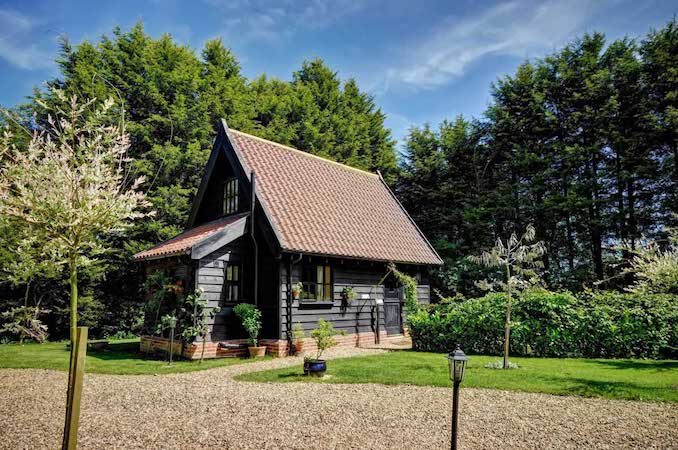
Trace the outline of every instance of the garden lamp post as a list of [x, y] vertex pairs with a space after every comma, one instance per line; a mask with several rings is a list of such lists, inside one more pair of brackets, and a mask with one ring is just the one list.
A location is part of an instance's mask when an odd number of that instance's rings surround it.
[[172, 365], [173, 350], [173, 346], [175, 327], [176, 327], [177, 319], [175, 316], [172, 316], [169, 321], [170, 333], [170, 338], [169, 357], [169, 361], [168, 365]]
[[465, 366], [468, 359], [464, 352], [460, 348], [457, 344], [457, 349], [449, 353], [448, 360], [450, 375], [450, 379], [453, 383], [453, 400], [452, 423], [451, 448], [453, 450], [457, 450], [458, 397], [459, 391], [459, 386], [463, 380], [465, 370]]

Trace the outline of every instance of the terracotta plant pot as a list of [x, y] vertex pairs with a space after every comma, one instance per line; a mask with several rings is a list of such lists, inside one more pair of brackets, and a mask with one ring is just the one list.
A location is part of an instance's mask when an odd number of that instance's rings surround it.
[[248, 347], [248, 349], [250, 357], [264, 357], [266, 353], [266, 347], [264, 346], [261, 346], [257, 347]]
[[298, 341], [294, 343], [295, 353], [297, 354], [301, 354], [303, 351], [304, 346], [304, 342], [302, 341]]
[[293, 298], [294, 300], [298, 300], [300, 295], [300, 292], [298, 291], [293, 290], [292, 293], [293, 294]]

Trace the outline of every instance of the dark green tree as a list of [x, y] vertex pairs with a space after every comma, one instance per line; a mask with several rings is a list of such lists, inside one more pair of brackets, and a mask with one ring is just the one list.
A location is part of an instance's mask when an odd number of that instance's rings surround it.
[[[84, 42], [74, 45], [64, 38], [57, 61], [61, 73], [47, 84], [64, 92], [66, 99], [75, 94], [80, 98], [114, 98], [118, 102], [110, 115], [123, 119], [131, 140], [130, 156], [135, 160], [131, 177], [145, 176], [147, 181], [142, 187], [157, 214], [153, 217], [137, 223], [125, 238], [110, 236], [112, 250], [106, 256], [107, 269], [81, 274], [83, 296], [90, 297], [96, 323], [103, 317], [112, 318], [114, 323], [142, 323], [137, 305], [143, 298], [140, 272], [130, 258], [133, 253], [176, 234], [184, 229], [192, 200], [200, 182], [219, 118], [225, 118], [229, 126], [371, 171], [381, 170], [389, 181], [394, 181], [396, 172], [395, 144], [384, 124], [384, 116], [371, 97], [360, 91], [353, 79], [344, 83], [320, 60], [306, 61], [290, 82], [260, 77], [250, 82], [241, 73], [238, 61], [231, 51], [218, 39], [207, 42], [198, 57], [192, 48], [177, 44], [168, 34], [156, 39], [148, 36], [140, 22], [127, 32], [115, 27], [111, 36], [104, 36], [96, 43]], [[49, 91], [36, 89], [30, 103], [13, 109], [12, 121], [5, 115], [3, 122], [13, 127], [16, 138], [28, 139], [32, 128], [47, 124], [46, 110], [62, 102]], [[104, 324], [106, 332], [116, 332], [114, 324]]]

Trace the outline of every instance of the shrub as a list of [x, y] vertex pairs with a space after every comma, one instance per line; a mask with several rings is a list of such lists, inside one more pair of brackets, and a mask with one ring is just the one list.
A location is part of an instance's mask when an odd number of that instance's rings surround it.
[[398, 282], [402, 285], [405, 298], [405, 307], [408, 314], [412, 314], [419, 310], [420, 305], [418, 301], [417, 283], [416, 279], [400, 271], [396, 267], [392, 262], [389, 266], [389, 271], [394, 275]]
[[234, 312], [240, 319], [244, 328], [249, 336], [249, 341], [251, 346], [256, 347], [258, 343], [258, 336], [262, 326], [261, 319], [262, 315], [259, 309], [248, 303], [240, 303], [234, 307]]
[[666, 294], [626, 294], [611, 292], [603, 293], [587, 293], [581, 296], [585, 316], [583, 322], [585, 328], [580, 332], [582, 345], [581, 354], [588, 357], [623, 357], [674, 358], [678, 356], [678, 296]]
[[297, 343], [301, 341], [306, 337], [306, 333], [303, 328], [301, 324], [297, 322], [293, 325], [292, 330], [292, 338], [293, 342]]
[[[576, 297], [569, 293], [555, 293], [542, 290], [529, 290], [514, 301], [511, 352], [516, 355], [550, 357], [624, 357], [675, 358], [678, 354], [678, 297], [674, 295], [646, 295], [608, 292], [600, 293], [587, 292]], [[460, 302], [444, 301], [410, 315], [408, 321], [414, 348], [421, 351], [448, 351], [459, 342], [470, 353], [501, 354], [503, 338], [503, 317], [505, 298], [500, 294], [490, 294], [483, 297]]]
[[344, 332], [335, 330], [331, 322], [326, 321], [323, 319], [319, 319], [317, 328], [311, 331], [310, 335], [314, 339], [317, 348], [316, 359], [320, 359], [324, 351], [338, 344], [332, 337], [336, 335], [344, 334]]

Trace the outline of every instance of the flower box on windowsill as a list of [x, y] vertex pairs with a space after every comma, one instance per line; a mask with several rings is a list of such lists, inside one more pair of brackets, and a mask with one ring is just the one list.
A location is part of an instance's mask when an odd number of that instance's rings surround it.
[[299, 309], [328, 309], [333, 307], [334, 303], [333, 301], [325, 301], [307, 300], [299, 300]]

